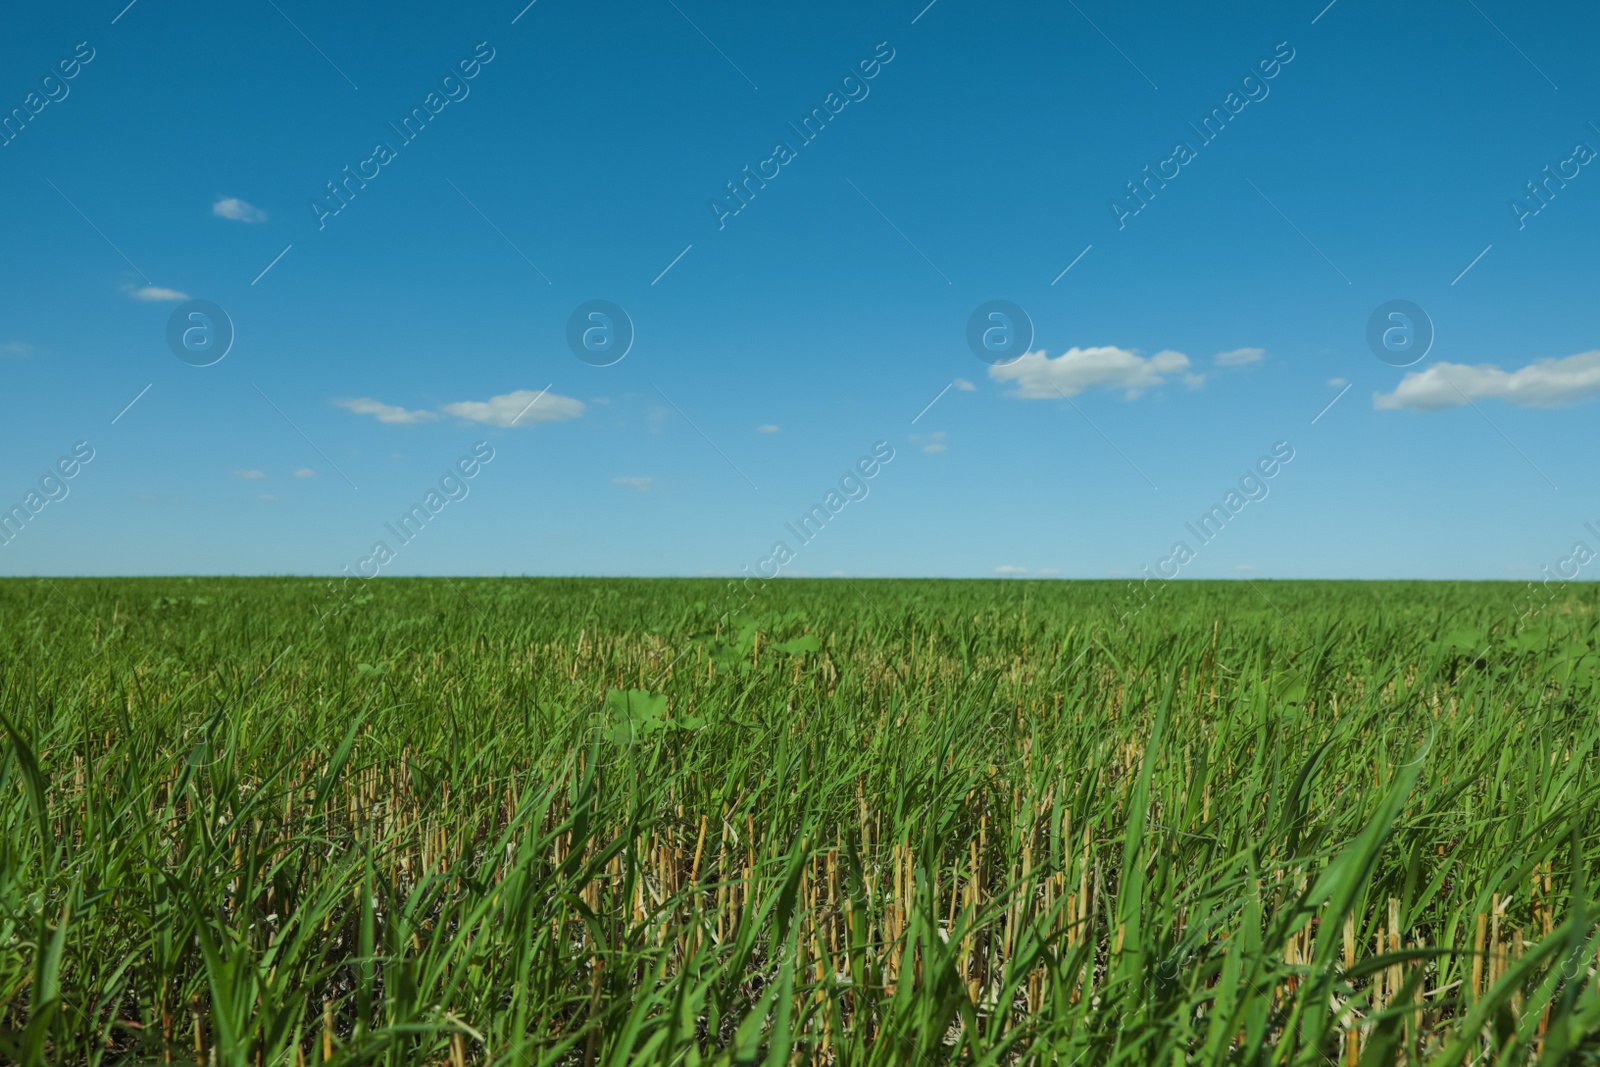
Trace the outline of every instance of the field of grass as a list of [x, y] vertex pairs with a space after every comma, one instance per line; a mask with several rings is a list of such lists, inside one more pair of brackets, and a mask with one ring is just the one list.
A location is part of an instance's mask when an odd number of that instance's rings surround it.
[[382, 579], [342, 593], [307, 578], [0, 581], [0, 1059], [32, 1064], [190, 1062], [225, 1064], [1310, 1064], [1599, 1063], [1600, 694], [1594, 593], [1567, 593], [1529, 619], [1521, 586], [1405, 583], [1172, 583], [1146, 605], [1122, 583], [781, 581], [736, 597], [716, 581]]

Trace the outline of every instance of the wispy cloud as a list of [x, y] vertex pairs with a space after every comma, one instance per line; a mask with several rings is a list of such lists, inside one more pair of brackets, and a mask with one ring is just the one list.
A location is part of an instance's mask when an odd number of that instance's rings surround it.
[[969, 392], [976, 391], [977, 387], [974, 383], [966, 379], [957, 377], [953, 383], [958, 391]]
[[263, 471], [255, 469], [234, 469], [232, 473], [236, 477], [248, 480], [257, 480], [267, 477]]
[[764, 424], [758, 427], [758, 432], [765, 434], [774, 434], [779, 432], [779, 427], [774, 424]]
[[26, 357], [32, 350], [31, 346], [25, 343], [13, 341], [13, 342], [0, 343], [0, 356], [13, 357]]
[[462, 401], [443, 405], [440, 410], [444, 413], [473, 421], [502, 427], [531, 425], [538, 422], [560, 421], [580, 417], [586, 409], [584, 403], [573, 398], [530, 390], [519, 390], [514, 392], [491, 397], [486, 401]]
[[518, 390], [510, 393], [494, 396], [485, 401], [460, 401], [442, 405], [438, 411], [423, 409], [410, 410], [368, 397], [334, 400], [335, 404], [358, 414], [371, 415], [380, 422], [392, 424], [415, 424], [434, 421], [448, 415], [499, 427], [524, 426], [539, 422], [560, 421], [579, 417], [587, 410], [581, 401], [552, 393], [529, 390]]
[[630, 488], [640, 492], [647, 492], [652, 488], [653, 480], [648, 476], [621, 476], [612, 478], [613, 484]]
[[294, 478], [309, 479], [317, 477], [317, 472], [310, 468], [301, 467], [293, 472]]
[[437, 413], [426, 410], [408, 410], [398, 406], [390, 405], [369, 397], [334, 400], [336, 405], [357, 414], [370, 415], [381, 422], [391, 424], [414, 424], [433, 421], [439, 418]]
[[1014, 396], [1029, 399], [1058, 399], [1063, 395], [1070, 397], [1093, 387], [1123, 389], [1128, 399], [1134, 399], [1147, 389], [1159, 385], [1190, 367], [1190, 359], [1181, 352], [1165, 350], [1147, 358], [1139, 356], [1136, 351], [1112, 346], [1071, 348], [1055, 359], [1049, 358], [1044, 350], [1027, 353], [1011, 364], [990, 366], [988, 373], [992, 380], [1015, 384]]
[[921, 451], [927, 454], [939, 454], [947, 451], [947, 432], [942, 430], [926, 435], [911, 435], [910, 441], [921, 445]]
[[1438, 362], [1419, 372], [1408, 372], [1392, 393], [1374, 395], [1374, 406], [1381, 410], [1409, 409], [1423, 411], [1443, 410], [1465, 406], [1470, 400], [1499, 399], [1518, 406], [1542, 408], [1557, 407], [1583, 400], [1600, 393], [1600, 349], [1558, 359], [1547, 358], [1509, 372], [1491, 364], [1470, 365]]
[[1245, 347], [1217, 353], [1213, 361], [1219, 366], [1240, 366], [1259, 362], [1264, 358], [1265, 350], [1257, 347]]
[[183, 291], [151, 285], [139, 288], [129, 287], [125, 291], [135, 299], [147, 302], [175, 302], [189, 299], [189, 295]]
[[241, 199], [229, 197], [218, 199], [213, 205], [213, 214], [222, 218], [249, 223], [258, 223], [266, 221], [267, 217], [265, 212]]

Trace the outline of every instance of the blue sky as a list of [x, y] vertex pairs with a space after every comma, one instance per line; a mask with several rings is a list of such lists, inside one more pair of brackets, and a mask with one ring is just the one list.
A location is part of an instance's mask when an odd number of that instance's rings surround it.
[[[0, 507], [25, 506], [0, 554], [0, 574], [332, 574], [392, 547], [381, 574], [724, 574], [761, 566], [786, 542], [782, 575], [1134, 576], [1190, 542], [1181, 577], [1532, 578], [1600, 522], [1600, 481], [1583, 445], [1600, 391], [1594, 231], [1600, 220], [1600, 97], [1590, 50], [1600, 12], [1466, 0], [1399, 10], [1362, 0], [1284, 4], [818, 4], [777, 8], [696, 0], [323, 6], [252, 0], [225, 9], [177, 0], [116, 0], [13, 12], [0, 47], [0, 185], [7, 211], [0, 310]], [[1368, 316], [1394, 298], [1425, 308], [1437, 336], [1422, 362], [1395, 368], [1368, 350]], [[992, 298], [1015, 302], [1032, 318], [1034, 344], [1008, 366], [981, 362], [964, 339], [973, 309]], [[596, 298], [625, 308], [636, 338], [620, 363], [594, 367], [568, 349], [568, 316]], [[224, 308], [236, 337], [221, 362], [196, 368], [168, 349], [168, 318], [193, 299]], [[387, 529], [483, 440], [495, 456], [406, 544]], [[1185, 531], [1281, 441], [1294, 453], [1208, 544]], [[882, 441], [894, 453], [808, 544], [787, 530]], [[773, 175], [736, 214], [712, 206], [746, 167]], [[1111, 206], [1147, 168], [1173, 175], [1136, 213]], [[325, 188], [349, 167], [372, 176], [335, 214]], [[83, 440], [94, 453], [70, 478], [41, 481]], [[819, 107], [832, 117], [808, 144], [792, 126]], [[393, 127], [417, 107], [428, 119], [408, 143]], [[1208, 143], [1193, 129], [1216, 108], [1228, 120]]]

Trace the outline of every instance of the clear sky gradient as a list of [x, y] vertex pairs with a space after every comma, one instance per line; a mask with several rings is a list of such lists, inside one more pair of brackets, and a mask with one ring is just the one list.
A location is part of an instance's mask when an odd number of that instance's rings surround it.
[[[1600, 10], [1473, 0], [1398, 6], [1355, 0], [1282, 4], [911, 3], [756, 5], [707, 0], [314, 5], [299, 0], [34, 4], [10, 13], [0, 44], [0, 185], [6, 220], [0, 254], [0, 508], [9, 512], [0, 574], [334, 574], [390, 547], [382, 575], [707, 575], [758, 569], [810, 576], [1134, 576], [1190, 545], [1180, 576], [1534, 579], [1600, 524], [1600, 477], [1591, 456], [1600, 379], [1596, 229], [1600, 222], [1600, 77], [1592, 58]], [[1393, 367], [1368, 347], [1368, 317], [1396, 298], [1424, 308], [1436, 337], [1421, 362]], [[1028, 312], [1034, 343], [1006, 366], [980, 361], [965, 338], [973, 309], [1000, 298]], [[222, 361], [194, 367], [168, 345], [169, 318], [194, 299], [223, 308], [236, 336]], [[591, 299], [624, 308], [635, 338], [620, 362], [573, 354], [568, 318]], [[1189, 531], [1216, 504], [1227, 517], [1209, 541]], [[391, 530], [416, 504], [426, 514], [408, 543]], [[793, 531], [816, 504], [827, 514], [808, 543]]]

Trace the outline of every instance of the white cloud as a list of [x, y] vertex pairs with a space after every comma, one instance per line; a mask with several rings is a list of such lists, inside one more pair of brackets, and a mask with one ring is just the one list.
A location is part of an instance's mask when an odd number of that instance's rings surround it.
[[1198, 374], [1186, 373], [1183, 377], [1184, 384], [1192, 390], [1202, 387], [1206, 379], [1205, 374]]
[[258, 494], [258, 499], [267, 502], [274, 502], [279, 499], [276, 495], [268, 494]]
[[7, 342], [0, 345], [0, 356], [21, 357], [28, 355], [32, 350], [30, 345], [20, 342]]
[[974, 383], [963, 378], [958, 378], [954, 379], [954, 384], [958, 391], [967, 392], [971, 392], [976, 391], [977, 387]]
[[910, 440], [914, 443], [922, 443], [922, 452], [929, 454], [939, 454], [947, 451], [946, 431], [938, 431], [930, 435], [911, 435]]
[[779, 427], [774, 424], [764, 424], [758, 427], [758, 432], [766, 434], [774, 434], [779, 432]]
[[188, 294], [177, 290], [150, 285], [136, 289], [129, 287], [127, 291], [129, 295], [138, 300], [150, 302], [180, 301], [190, 299]]
[[999, 575], [1011, 576], [1027, 574], [1028, 572], [1027, 568], [1009, 564], [995, 567], [993, 572]]
[[1233, 567], [1233, 571], [1240, 573], [1248, 573], [1257, 570], [1253, 564], [1238, 564]]
[[265, 212], [243, 200], [231, 197], [218, 199], [213, 206], [213, 214], [219, 217], [249, 223], [257, 223], [266, 221], [267, 216]]
[[612, 479], [613, 484], [628, 487], [641, 492], [647, 492], [652, 488], [653, 480], [648, 476], [620, 476]]
[[310, 468], [303, 468], [295, 469], [293, 473], [294, 478], [308, 479], [317, 477], [317, 472]]
[[334, 400], [336, 405], [358, 414], [372, 415], [380, 422], [392, 424], [414, 424], [436, 420], [439, 416], [435, 412], [424, 410], [410, 410], [387, 404], [372, 398], [361, 398]]
[[1348, 384], [1347, 379], [1337, 377], [1328, 380], [1327, 384], [1334, 387], [1342, 387]]
[[502, 427], [530, 424], [543, 421], [559, 421], [580, 417], [586, 409], [581, 401], [551, 393], [542, 394], [529, 390], [519, 390], [514, 392], [492, 397], [487, 401], [465, 401], [446, 404], [440, 409], [445, 413], [474, 421]]
[[253, 469], [234, 469], [232, 473], [236, 477], [248, 480], [254, 480], [261, 479], [266, 477], [265, 473], [259, 470]]
[[1213, 360], [1219, 366], [1237, 366], [1260, 362], [1265, 354], [1265, 349], [1254, 347], [1245, 347], [1238, 349], [1217, 353]]
[[1165, 350], [1145, 359], [1132, 350], [1109, 346], [1085, 348], [1072, 347], [1056, 359], [1050, 359], [1043, 350], [1027, 353], [1011, 364], [989, 367], [990, 379], [1016, 384], [1015, 396], [1032, 399], [1048, 399], [1075, 395], [1094, 386], [1124, 389], [1128, 400], [1137, 397], [1143, 390], [1162, 383], [1190, 366], [1189, 358], [1180, 352]]
[[1442, 410], [1465, 406], [1469, 400], [1497, 398], [1522, 407], [1556, 407], [1600, 394], [1600, 349], [1558, 359], [1548, 357], [1509, 373], [1492, 364], [1469, 365], [1438, 362], [1419, 372], [1408, 372], [1392, 393], [1374, 395], [1374, 408], [1385, 410], [1408, 408], [1421, 411]]

